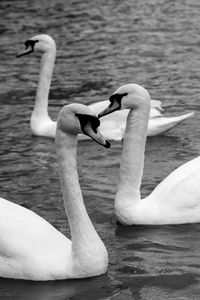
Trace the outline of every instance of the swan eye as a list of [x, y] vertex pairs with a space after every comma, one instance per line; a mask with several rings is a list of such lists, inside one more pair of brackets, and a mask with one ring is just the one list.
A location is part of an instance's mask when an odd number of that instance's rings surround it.
[[29, 47], [33, 48], [32, 49], [32, 51], [34, 51], [34, 47], [36, 42], [39, 42], [39, 40], [27, 40], [27, 42], [26, 40], [24, 44], [26, 49]]
[[85, 114], [78, 114], [78, 113], [74, 115], [77, 117], [78, 117], [81, 127], [81, 128], [84, 133], [84, 129], [86, 125], [90, 122], [92, 130], [96, 133], [97, 133], [97, 129], [100, 125], [100, 122], [98, 118], [94, 116]]

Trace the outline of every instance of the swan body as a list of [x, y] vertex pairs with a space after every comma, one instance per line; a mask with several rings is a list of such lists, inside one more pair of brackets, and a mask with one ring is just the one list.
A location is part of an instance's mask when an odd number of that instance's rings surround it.
[[[152, 136], [161, 135], [180, 123], [185, 120], [194, 115], [194, 113], [192, 112], [177, 116], [169, 117], [163, 117], [163, 110], [161, 105], [161, 101], [157, 100], [151, 100], [151, 106], [148, 124], [147, 136]], [[112, 140], [122, 140], [124, 136], [126, 124], [126, 119], [128, 114], [128, 110], [124, 110], [122, 111], [116, 111], [111, 114], [113, 115], [106, 115], [101, 121], [101, 130], [105, 137]], [[106, 108], [109, 104], [109, 100], [104, 100], [106, 101], [102, 101], [95, 103], [91, 104], [89, 107], [97, 114]]]
[[117, 109], [130, 109], [127, 118], [126, 129], [123, 142], [123, 147], [118, 186], [114, 204], [116, 217], [121, 223], [126, 225], [141, 224], [152, 225], [193, 223], [200, 222], [200, 156], [182, 165], [165, 178], [145, 199], [141, 199], [140, 190], [144, 164], [144, 156], [148, 122], [150, 107], [150, 94], [142, 87], [135, 84], [128, 84], [118, 88], [110, 98], [110, 104], [99, 116], [108, 114]]
[[[42, 53], [38, 85], [36, 95], [35, 104], [30, 122], [30, 126], [31, 130], [34, 135], [54, 138], [56, 130], [56, 122], [50, 119], [48, 112], [48, 101], [50, 85], [56, 56], [56, 45], [54, 40], [48, 35], [44, 34], [40, 34], [33, 37], [25, 42], [26, 50], [16, 56], [19, 57], [35, 52]], [[160, 135], [167, 131], [182, 121], [192, 116], [192, 112], [184, 115], [172, 117], [163, 117], [162, 112], [161, 102], [157, 100], [151, 100], [151, 110], [148, 127], [148, 136]], [[128, 111], [118, 111], [109, 116], [105, 117], [101, 122], [100, 129], [105, 138], [108, 138], [112, 140], [121, 140], [124, 135], [126, 119]], [[94, 103], [89, 106], [96, 114], [103, 110], [108, 104], [110, 101], [107, 100]], [[79, 134], [79, 139], [87, 139], [88, 137]]]
[[71, 231], [72, 241], [65, 236], [37, 214], [21, 206], [0, 198], [0, 277], [41, 281], [88, 277], [100, 275], [106, 272], [108, 261], [108, 257], [106, 249], [104, 245], [93, 226], [85, 208], [78, 179], [76, 160], [77, 134], [81, 132], [89, 135], [100, 144], [108, 147], [109, 143], [102, 137], [98, 129], [99, 120], [85, 105], [72, 104], [64, 107], [59, 114], [56, 135], [56, 148], [58, 160], [58, 165], [65, 208], [68, 218]]

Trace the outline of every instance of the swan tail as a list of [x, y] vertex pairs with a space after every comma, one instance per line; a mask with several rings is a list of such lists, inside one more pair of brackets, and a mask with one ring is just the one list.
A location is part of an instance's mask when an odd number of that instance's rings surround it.
[[149, 126], [150, 124], [149, 129], [148, 136], [151, 136], [160, 135], [166, 132], [177, 125], [181, 122], [193, 116], [195, 112], [191, 112], [183, 115], [172, 117], [159, 117], [150, 119]]
[[172, 125], [173, 126], [174, 126], [183, 121], [193, 116], [194, 114], [194, 112], [192, 112], [178, 116], [172, 117], [166, 117], [167, 120], [168, 118], [168, 120]]

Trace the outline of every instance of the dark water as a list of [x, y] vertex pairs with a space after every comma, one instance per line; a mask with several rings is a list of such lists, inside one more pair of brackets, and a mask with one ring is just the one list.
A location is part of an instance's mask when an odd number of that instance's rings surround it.
[[[151, 138], [147, 141], [145, 166], [142, 189], [142, 196], [146, 195], [170, 172], [183, 163], [199, 155], [200, 117], [200, 58], [199, 50], [200, 40], [200, 2], [196, 0], [163, 1], [159, 0], [107, 0], [95, 1], [83, 0], [19, 1], [0, 0], [1, 17], [0, 24], [0, 121], [0, 149], [1, 161], [0, 168], [1, 196], [14, 202], [25, 205], [42, 216], [61, 231], [69, 236], [69, 230], [64, 211], [58, 176], [54, 142], [50, 139], [32, 137], [29, 128], [29, 120], [34, 101], [39, 65], [39, 57], [26, 57], [16, 60], [15, 55], [20, 50], [24, 41], [38, 33], [48, 33], [56, 40], [58, 53], [51, 87], [49, 111], [54, 119], [63, 105], [74, 101], [87, 104], [107, 98], [119, 85], [130, 82], [139, 83], [149, 90], [153, 98], [162, 99], [166, 112], [172, 115], [192, 110], [196, 111], [195, 116], [162, 137]], [[116, 225], [113, 213], [113, 200], [115, 192], [122, 144], [114, 142], [110, 150], [103, 149], [94, 143], [86, 141], [79, 144], [78, 159], [80, 180], [87, 209], [96, 229], [107, 247], [110, 262], [107, 274], [98, 278], [70, 281], [40, 283], [0, 279], [0, 299], [113, 299], [117, 300], [130, 299], [140, 300], [153, 299], [199, 299], [200, 289], [200, 224], [176, 226], [149, 227], [145, 226], [121, 227]]]

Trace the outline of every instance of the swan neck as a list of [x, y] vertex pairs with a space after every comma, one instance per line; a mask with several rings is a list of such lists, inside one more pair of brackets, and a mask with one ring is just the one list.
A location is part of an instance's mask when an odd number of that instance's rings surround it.
[[122, 157], [120, 167], [120, 171], [118, 187], [118, 191], [116, 195], [116, 201], [131, 201], [131, 205], [132, 204], [141, 200], [140, 189], [143, 172], [145, 147], [147, 132], [148, 122], [150, 110], [150, 104], [148, 105], [142, 105], [135, 109], [130, 111], [128, 115], [123, 145]]
[[84, 203], [79, 182], [77, 170], [76, 150], [77, 148], [77, 137], [78, 136], [64, 133], [61, 130], [57, 129], [56, 138], [56, 149], [57, 153], [58, 161], [59, 172], [63, 196], [66, 214], [67, 214], [72, 238], [72, 249], [73, 253], [77, 256], [81, 256], [83, 252], [88, 246], [92, 244], [96, 241], [101, 241], [93, 226], [91, 221], [87, 213]]
[[48, 116], [48, 102], [50, 86], [55, 62], [56, 53], [56, 49], [50, 47], [49, 51], [45, 52], [42, 56], [40, 66], [39, 78], [38, 85], [36, 93], [35, 106], [32, 114], [43, 117]]

